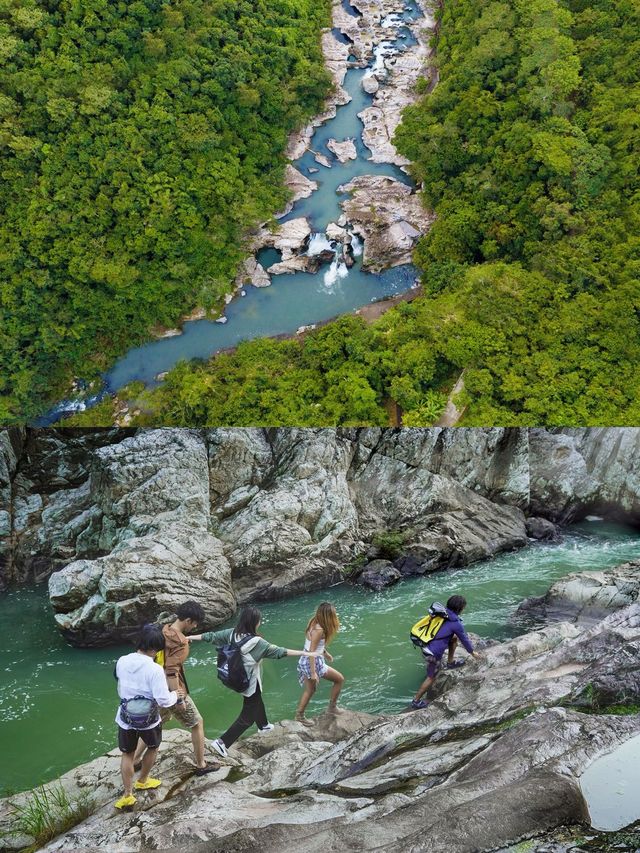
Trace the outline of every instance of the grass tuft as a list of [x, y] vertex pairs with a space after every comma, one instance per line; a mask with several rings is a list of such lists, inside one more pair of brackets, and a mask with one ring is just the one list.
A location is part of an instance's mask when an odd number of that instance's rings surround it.
[[15, 836], [27, 835], [34, 839], [34, 844], [23, 849], [22, 853], [32, 853], [60, 834], [70, 829], [88, 817], [95, 810], [95, 803], [89, 795], [83, 792], [72, 800], [61, 784], [56, 786], [42, 787], [34, 789], [30, 796], [23, 804], [12, 804], [12, 825], [11, 834]]

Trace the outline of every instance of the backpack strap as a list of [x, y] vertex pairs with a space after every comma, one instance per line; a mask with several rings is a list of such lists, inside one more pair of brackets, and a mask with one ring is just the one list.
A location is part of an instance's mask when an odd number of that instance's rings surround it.
[[241, 640], [236, 639], [235, 631], [231, 637], [231, 642], [239, 648], [237, 649], [241, 649], [245, 644], [251, 640], [256, 638], [256, 635], [250, 635], [246, 636]]

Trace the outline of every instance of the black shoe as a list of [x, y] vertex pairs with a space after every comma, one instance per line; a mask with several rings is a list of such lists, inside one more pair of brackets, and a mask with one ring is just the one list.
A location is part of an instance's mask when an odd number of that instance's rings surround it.
[[134, 772], [138, 772], [141, 770], [142, 766], [142, 761], [139, 761], [134, 763]]
[[217, 763], [208, 764], [200, 768], [196, 768], [195, 773], [196, 776], [203, 776], [215, 771], [220, 770], [221, 764], [216, 762]]

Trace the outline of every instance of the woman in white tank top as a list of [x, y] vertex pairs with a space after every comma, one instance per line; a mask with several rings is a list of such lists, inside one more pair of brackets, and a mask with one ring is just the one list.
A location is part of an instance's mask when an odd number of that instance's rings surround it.
[[339, 630], [340, 625], [334, 605], [325, 601], [320, 605], [308, 624], [306, 629], [304, 651], [319, 653], [317, 658], [301, 656], [298, 666], [299, 681], [304, 690], [298, 706], [295, 719], [307, 727], [314, 724], [305, 717], [305, 710], [318, 685], [321, 677], [333, 683], [327, 713], [336, 714], [341, 712], [337, 705], [337, 701], [344, 682], [344, 677], [340, 672], [327, 665], [326, 661], [333, 662], [331, 654], [326, 650], [326, 646]]

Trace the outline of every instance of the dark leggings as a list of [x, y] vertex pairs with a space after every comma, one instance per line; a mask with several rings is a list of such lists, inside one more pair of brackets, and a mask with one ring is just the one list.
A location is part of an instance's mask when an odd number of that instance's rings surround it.
[[254, 722], [260, 728], [266, 726], [268, 722], [264, 705], [261, 694], [260, 686], [257, 684], [255, 693], [248, 697], [244, 697], [243, 706], [238, 718], [234, 722], [220, 738], [228, 749]]

